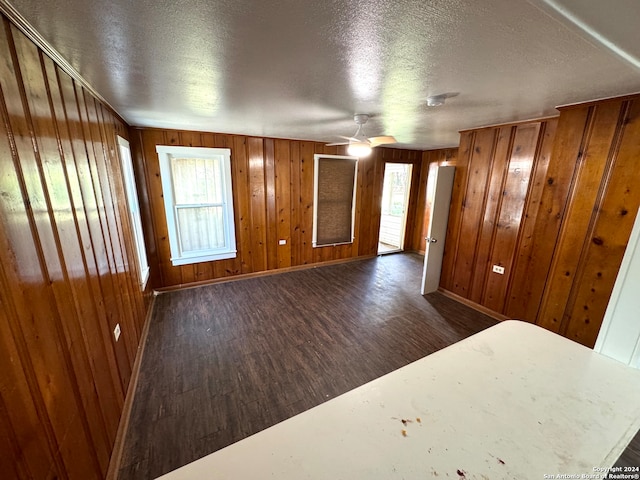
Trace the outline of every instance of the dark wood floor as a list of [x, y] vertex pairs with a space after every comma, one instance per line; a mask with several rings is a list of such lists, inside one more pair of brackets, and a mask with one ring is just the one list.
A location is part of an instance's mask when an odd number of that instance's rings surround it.
[[[151, 479], [219, 449], [363, 384], [492, 325], [494, 320], [439, 294], [419, 295], [422, 257], [412, 254], [393, 254], [372, 259], [202, 287], [160, 295], [156, 300], [121, 463], [120, 480]], [[637, 456], [619, 460], [637, 466]], [[624, 455], [633, 455], [633, 444]]]
[[[640, 430], [635, 436], [629, 445], [615, 464], [614, 467], [624, 468], [625, 467], [635, 467], [636, 469], [626, 472], [634, 474], [639, 473], [638, 469], [640, 469]], [[625, 473], [621, 469], [620, 472]], [[615, 469], [614, 472], [618, 472]]]
[[438, 294], [419, 295], [422, 257], [412, 254], [394, 254], [361, 261], [220, 284], [163, 294], [157, 298], [150, 327], [121, 464], [119, 480], [153, 478], [199, 458], [330, 399], [495, 324], [494, 320]]

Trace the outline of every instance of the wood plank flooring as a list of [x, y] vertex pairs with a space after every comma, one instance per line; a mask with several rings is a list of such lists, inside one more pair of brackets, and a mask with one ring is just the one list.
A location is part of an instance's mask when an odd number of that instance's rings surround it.
[[371, 259], [184, 290], [160, 295], [156, 300], [125, 443], [119, 476], [120, 480], [154, 478], [319, 404], [495, 324], [494, 320], [438, 294], [422, 297], [419, 293], [422, 257], [414, 254], [394, 254]]
[[119, 472], [119, 480], [151, 479], [179, 467], [330, 399], [495, 324], [495, 320], [437, 293], [422, 297], [419, 292], [423, 257], [413, 254], [392, 254], [371, 259], [166, 293], [157, 297], [146, 345]]

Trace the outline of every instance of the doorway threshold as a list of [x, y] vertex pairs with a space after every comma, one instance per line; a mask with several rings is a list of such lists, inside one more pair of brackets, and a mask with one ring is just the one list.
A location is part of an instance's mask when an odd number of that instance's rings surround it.
[[377, 254], [380, 255], [395, 253], [401, 252], [403, 251], [399, 247], [387, 244], [380, 242], [378, 245], [378, 249]]

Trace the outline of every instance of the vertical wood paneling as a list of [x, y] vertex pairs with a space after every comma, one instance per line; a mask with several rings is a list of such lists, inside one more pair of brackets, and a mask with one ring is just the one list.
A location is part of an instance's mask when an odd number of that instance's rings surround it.
[[[156, 243], [156, 234], [154, 230], [154, 224], [150, 213], [152, 207], [149, 197], [151, 190], [151, 182], [145, 167], [144, 150], [142, 147], [142, 139], [139, 131], [132, 130], [129, 140], [134, 173], [136, 180], [136, 185], [140, 208], [141, 219], [143, 224], [148, 227], [143, 229], [146, 251], [149, 265], [159, 265], [159, 258]], [[161, 268], [155, 268], [150, 270], [150, 275], [148, 283], [152, 285], [161, 283], [160, 277], [161, 273]]]
[[291, 265], [302, 265], [302, 219], [301, 212], [302, 208], [301, 177], [300, 148], [300, 142], [296, 141], [290, 142], [291, 166], [290, 174], [291, 182], [290, 181], [291, 189], [290, 201], [291, 211], [291, 244], [292, 256]]
[[[143, 218], [152, 220], [146, 231], [155, 232], [155, 249], [158, 253], [158, 263], [151, 265], [155, 288], [176, 286], [184, 283], [187, 279], [191, 282], [213, 280], [224, 277], [377, 254], [381, 194], [385, 161], [414, 164], [409, 210], [406, 249], [413, 249], [411, 238], [415, 237], [415, 219], [420, 217], [418, 199], [422, 152], [384, 148], [375, 149], [371, 157], [359, 160], [356, 193], [355, 239], [352, 244], [316, 248], [312, 248], [314, 157], [316, 153], [346, 155], [345, 147], [328, 147], [317, 142], [169, 130], [147, 129], [134, 129], [133, 137], [140, 140], [132, 142], [134, 158], [143, 159], [145, 184], [149, 190], [142, 196], [149, 199]], [[235, 259], [210, 262], [189, 266], [195, 274], [187, 278], [184, 273], [170, 266], [166, 219], [163, 205], [156, 146], [167, 144], [231, 148], [232, 177], [236, 235], [238, 253]], [[161, 269], [161, 274], [153, 274], [154, 269]], [[281, 239], [287, 242], [283, 245], [278, 245]]]
[[407, 249], [415, 251], [424, 254], [426, 245], [424, 239], [427, 235], [427, 228], [430, 215], [426, 200], [427, 183], [429, 174], [430, 163], [438, 164], [438, 159], [431, 159], [432, 155], [431, 151], [424, 151], [422, 155], [419, 172], [413, 175], [417, 177], [417, 190], [414, 190], [416, 200], [415, 217], [407, 219], [414, 223], [413, 234], [410, 239], [410, 243]]
[[267, 270], [267, 249], [266, 244], [267, 238], [265, 189], [265, 156], [264, 147], [262, 139], [253, 137], [247, 138], [247, 148], [249, 167], [249, 187], [251, 199], [250, 206], [250, 214], [252, 255], [251, 256], [252, 263], [251, 272]]
[[274, 149], [274, 164], [276, 185], [275, 186], [276, 206], [277, 240], [281, 239], [286, 241], [286, 245], [278, 245], [277, 250], [277, 263], [275, 268], [286, 268], [291, 266], [292, 260], [292, 249], [291, 245], [292, 237], [291, 227], [292, 209], [291, 204], [292, 190], [291, 167], [291, 157], [290, 142], [283, 140], [275, 140]]
[[443, 288], [453, 292], [454, 278], [454, 271], [458, 253], [458, 247], [460, 244], [460, 231], [462, 227], [462, 222], [463, 204], [469, 170], [469, 160], [474, 143], [475, 135], [471, 132], [462, 132], [456, 162], [456, 168], [447, 228], [446, 239], [444, 250], [440, 283]]
[[[127, 336], [133, 333], [127, 320], [128, 298], [124, 292], [124, 286], [118, 280], [118, 275], [120, 257], [119, 246], [117, 242], [114, 211], [105, 175], [100, 136], [93, 98], [85, 94], [84, 90], [76, 88], [76, 98], [78, 102], [81, 123], [88, 155], [88, 179], [92, 183], [87, 187], [92, 189], [96, 203], [98, 223], [105, 247], [106, 257], [107, 281], [111, 286], [110, 295], [105, 298], [105, 303], [109, 317], [122, 319], [121, 328], [126, 331]], [[131, 367], [135, 354], [129, 342], [122, 341], [117, 343], [115, 347], [120, 359], [120, 371], [123, 387], [128, 384], [131, 374]], [[110, 326], [111, 331], [115, 326], [116, 322], [112, 322]]]
[[[91, 300], [98, 314], [90, 317], [94, 324], [85, 326], [88, 335], [95, 335], [95, 344], [91, 342], [90, 351], [98, 356], [104, 364], [96, 363], [97, 370], [109, 371], [114, 391], [114, 399], [117, 403], [116, 413], [122, 408], [124, 393], [121, 377], [118, 370], [118, 363], [112, 344], [109, 317], [105, 307], [105, 292], [111, 292], [111, 282], [104, 278], [105, 272], [106, 253], [100, 226], [95, 216], [96, 210], [95, 197], [87, 171], [88, 159], [80, 125], [73, 81], [67, 76], [56, 71], [60, 90], [61, 112], [57, 117], [63, 126], [59, 129], [61, 142], [65, 158], [70, 191], [77, 219], [78, 233], [86, 260], [86, 276], [91, 287]], [[52, 92], [52, 99], [56, 97]]]
[[[2, 457], [0, 468], [6, 478], [103, 478], [107, 469], [130, 374], [150, 296], [138, 290], [136, 262], [132, 260], [132, 237], [125, 205], [121, 171], [115, 139], [116, 132], [126, 136], [127, 126], [89, 95], [2, 16], [0, 31], [0, 346], [0, 418]], [[123, 330], [118, 344], [111, 333], [117, 322]]]
[[458, 244], [457, 253], [453, 273], [452, 291], [460, 296], [467, 297], [470, 291], [477, 251], [477, 241], [481, 225], [484, 218], [483, 214], [486, 203], [486, 195], [488, 185], [491, 161], [494, 153], [497, 132], [490, 128], [474, 132], [473, 148], [470, 153], [466, 182], [462, 201], [460, 227], [458, 233], [461, 240]]
[[[97, 275], [97, 270], [89, 266], [88, 258], [91, 254], [91, 247], [83, 209], [77, 207], [83, 204], [73, 163], [73, 154], [69, 140], [68, 129], [65, 128], [66, 118], [57, 80], [58, 76], [55, 65], [49, 59], [43, 58], [50, 87], [48, 91], [60, 153], [58, 174], [47, 179], [53, 190], [59, 190], [65, 202], [62, 208], [54, 206], [54, 212], [63, 211], [64, 216], [58, 224], [67, 223], [60, 228], [64, 255], [68, 258], [66, 263], [75, 300], [78, 304], [78, 321], [86, 351], [85, 355], [90, 357], [86, 364], [90, 366], [93, 382], [87, 381], [82, 385], [89, 390], [88, 395], [94, 392], [97, 397], [90, 405], [99, 406], [104, 418], [102, 424], [105, 428], [107, 453], [114, 441], [122, 404], [122, 394], [112, 349], [105, 345], [100, 326], [100, 319], [106, 324], [104, 312], [100, 312], [96, 299], [100, 298], [99, 288], [95, 287], [95, 281], [87, 280]], [[59, 183], [56, 178], [63, 177], [65, 181], [66, 193]], [[48, 166], [58, 163], [56, 157], [52, 155]], [[101, 424], [100, 422], [89, 421], [92, 426]], [[103, 372], [112, 372], [104, 376]]]
[[470, 289], [469, 297], [473, 302], [481, 303], [488, 279], [488, 267], [493, 251], [493, 246], [500, 223], [498, 215], [499, 209], [503, 202], [504, 192], [507, 192], [505, 185], [509, 170], [508, 166], [510, 151], [512, 147], [513, 136], [515, 128], [507, 126], [497, 130], [495, 150], [493, 157], [494, 160], [489, 167], [489, 179], [486, 188], [486, 196], [484, 208], [483, 220], [479, 227], [478, 239], [476, 243], [476, 256], [472, 272], [473, 278]]
[[425, 238], [428, 232], [430, 214], [429, 207], [427, 203], [427, 183], [429, 180], [429, 173], [432, 165], [457, 165], [458, 148], [446, 148], [438, 150], [429, 150], [416, 157], [416, 162], [413, 167], [414, 171], [414, 185], [411, 186], [413, 192], [411, 196], [415, 200], [415, 204], [413, 216], [408, 217], [407, 221], [413, 224], [413, 229], [411, 234], [405, 243], [405, 249], [424, 254], [427, 244]]
[[[540, 122], [529, 122], [462, 132], [446, 243], [441, 287], [502, 315], [514, 278], [523, 281], [518, 269], [528, 269], [528, 261], [518, 261], [521, 248], [532, 234], [530, 230], [536, 218], [526, 218], [536, 210], [530, 204], [540, 202], [544, 174], [547, 168], [557, 120], [553, 119]], [[503, 275], [492, 272], [493, 264], [506, 268]]]
[[278, 268], [278, 222], [276, 196], [276, 179], [275, 156], [275, 141], [272, 139], [264, 139], [264, 163], [265, 173], [264, 177], [265, 203], [266, 218], [265, 247], [267, 263], [266, 267], [269, 271]]
[[413, 151], [406, 155], [405, 157], [408, 163], [412, 165], [412, 174], [409, 180], [409, 196], [407, 204], [406, 217], [406, 224], [403, 249], [408, 250], [413, 250], [412, 246], [413, 244], [412, 240], [415, 235], [415, 230], [420, 228], [420, 225], [415, 222], [417, 211], [416, 211], [418, 202], [417, 195], [419, 191], [419, 186], [421, 162], [421, 155], [417, 152]]
[[[466, 214], [466, 201], [476, 190], [473, 181], [456, 180], [452, 204], [452, 222], [449, 227], [454, 236], [447, 240], [441, 286], [499, 314], [536, 323], [590, 347], [595, 343], [633, 224], [633, 214], [640, 204], [638, 159], [640, 155], [640, 99], [636, 96], [595, 102], [562, 109], [559, 119], [513, 125], [512, 153], [505, 167], [498, 139], [494, 154], [483, 164], [475, 164], [491, 177], [487, 191], [501, 192], [496, 209], [491, 192], [485, 205], [478, 250], [473, 254], [464, 244], [472, 240], [472, 230], [478, 224]], [[461, 140], [461, 165], [468, 161], [472, 172], [475, 143], [483, 130], [463, 132]], [[469, 262], [475, 254], [477, 260], [474, 267], [471, 295], [455, 288], [467, 278], [464, 271], [451, 268]], [[505, 276], [490, 272], [492, 264], [505, 266]], [[483, 230], [492, 230], [492, 240], [487, 246]], [[495, 173], [506, 167], [502, 183]], [[479, 252], [489, 252], [485, 266]], [[484, 291], [479, 299], [474, 292]], [[464, 195], [465, 204], [458, 199]]]
[[[23, 253], [28, 231], [33, 239], [28, 245], [26, 252], [35, 260], [28, 279], [23, 277], [17, 281], [9, 280], [18, 315], [28, 317], [30, 311], [37, 310], [36, 322], [22, 322], [20, 326], [26, 342], [30, 346], [38, 345], [38, 358], [31, 354], [32, 365], [38, 384], [38, 394], [42, 395], [53, 437], [51, 441], [60, 459], [61, 466], [66, 472], [96, 471], [98, 461], [96, 451], [88, 448], [89, 440], [86, 425], [75, 430], [74, 434], [83, 440], [78, 453], [78, 462], [70, 456], [65, 456], [63, 444], [67, 438], [66, 433], [74, 426], [78, 410], [83, 410], [79, 395], [76, 373], [73, 369], [68, 348], [58, 348], [67, 345], [60, 315], [73, 316], [73, 305], [59, 254], [59, 244], [56, 240], [52, 223], [50, 199], [42, 178], [42, 158], [33, 120], [37, 115], [33, 105], [28, 103], [32, 88], [41, 87], [41, 74], [37, 87], [25, 82], [35, 82], [39, 64], [35, 47], [30, 48], [27, 40], [18, 33], [15, 44], [11, 25], [5, 24], [8, 41], [14, 68], [12, 80], [3, 72], [3, 92], [8, 109], [10, 129], [14, 136], [15, 150], [13, 157], [13, 168], [15, 175], [12, 189], [16, 194], [20, 190], [25, 206], [20, 213], [22, 224], [14, 224], [14, 230], [6, 233], [15, 235], [11, 243], [23, 242]], [[42, 299], [31, 307], [30, 299], [38, 296]], [[35, 287], [39, 284], [45, 286], [41, 292], [36, 293]], [[22, 264], [22, 258], [17, 258], [18, 264]]]
[[[142, 137], [143, 152], [145, 169], [146, 169], [149, 189], [149, 201], [151, 208], [151, 218], [156, 218], [164, 215], [164, 207], [160, 169], [155, 150], [155, 145], [168, 145], [165, 132], [161, 131], [151, 131], [149, 134]], [[151, 229], [156, 232], [155, 242], [158, 255], [160, 275], [161, 282], [176, 285], [181, 283], [182, 279], [179, 268], [173, 267], [170, 260], [171, 256], [168, 235], [168, 228], [166, 222], [160, 223], [154, 221]]]
[[[59, 457], [55, 454], [57, 447], [50, 423], [40, 426], [40, 419], [47, 414], [42, 396], [34, 396], [30, 393], [37, 388], [37, 381], [35, 372], [25, 339], [16, 320], [18, 315], [11, 300], [5, 297], [10, 294], [7, 276], [10, 272], [5, 275], [4, 268], [10, 266], [3, 260], [0, 269], [0, 342], [3, 354], [0, 358], [0, 400], [3, 406], [3, 415], [6, 426], [7, 440], [11, 445], [7, 451], [17, 451], [13, 461], [17, 463], [16, 469], [29, 473], [17, 478], [29, 478], [29, 474], [36, 478], [45, 478], [47, 474], [62, 471]], [[0, 247], [5, 251], [9, 251], [11, 244], [0, 229]], [[7, 455], [2, 455], [5, 462], [11, 464], [13, 459]], [[2, 222], [6, 220], [5, 212], [3, 207]], [[2, 191], [5, 195], [9, 192], [4, 187]], [[2, 155], [0, 159], [11, 157]], [[11, 467], [5, 466], [6, 470], [10, 471]], [[7, 153], [0, 150], [0, 154]]]
[[140, 277], [136, 260], [130, 262], [128, 258], [135, 259], [135, 253], [132, 244], [133, 239], [131, 234], [124, 234], [132, 231], [123, 183], [122, 169], [116, 145], [116, 139], [112, 128], [107, 135], [107, 122], [103, 115], [104, 109], [95, 98], [91, 98], [96, 112], [96, 121], [100, 136], [101, 162], [98, 163], [103, 179], [104, 191], [110, 207], [113, 211], [112, 219], [113, 223], [113, 241], [118, 255], [116, 259], [116, 277], [120, 286], [121, 302], [125, 307], [122, 318], [121, 330], [125, 333], [123, 340], [130, 353], [130, 360], [132, 364], [137, 353], [138, 342], [132, 340], [141, 338], [142, 325], [135, 318], [144, 318], [144, 311], [139, 293], [139, 283], [136, 279]]
[[[373, 239], [377, 242], [375, 230], [372, 226], [374, 214], [373, 209], [377, 207], [375, 204], [374, 186], [376, 181], [376, 164], [380, 162], [375, 161], [378, 154], [375, 150], [371, 157], [366, 161], [361, 161], [358, 166], [362, 173], [362, 202], [361, 221], [358, 232], [360, 236], [359, 245], [359, 252], [361, 256], [368, 252], [372, 251], [371, 247]], [[364, 216], [365, 208], [370, 208], [372, 211], [370, 216]]]
[[612, 164], [601, 185], [602, 194], [595, 208], [596, 216], [592, 222], [592, 226], [585, 240], [585, 250], [564, 315], [561, 333], [572, 339], [589, 346], [594, 346], [625, 250], [640, 202], [640, 173], [638, 167], [638, 161], [640, 157], [640, 101], [636, 100], [633, 104], [621, 106], [622, 117], [620, 124], [620, 139], [618, 144], [612, 145]]
[[305, 141], [300, 143], [300, 193], [301, 251], [302, 255], [301, 264], [308, 264], [313, 263], [313, 248], [312, 244], [313, 236], [313, 199], [314, 195], [313, 188], [315, 144], [312, 142]]
[[536, 317], [539, 303], [544, 285], [549, 264], [559, 227], [559, 212], [563, 210], [572, 170], [571, 162], [556, 162], [550, 166], [550, 161], [554, 140], [561, 143], [560, 135], [556, 136], [557, 120], [553, 119], [544, 122], [540, 150], [534, 166], [528, 200], [525, 206], [524, 216], [509, 284], [504, 311], [507, 316], [534, 322]]
[[[515, 131], [503, 188], [499, 203], [499, 210], [491, 246], [489, 263], [483, 270], [488, 274], [483, 295], [482, 304], [494, 311], [503, 311], [506, 293], [512, 270], [512, 262], [516, 253], [515, 249], [520, 229], [522, 215], [529, 188], [530, 177], [535, 161], [540, 129], [539, 122], [517, 126]], [[505, 275], [494, 274], [490, 269], [493, 265], [503, 266], [505, 270]]]
[[[584, 133], [585, 143], [583, 151], [573, 152], [577, 161], [565, 216], [562, 225], [538, 317], [538, 323], [548, 329], [559, 332], [567, 303], [583, 253], [583, 245], [590, 229], [593, 215], [592, 210], [599, 196], [603, 175], [612, 159], [609, 153], [613, 140], [617, 133], [621, 102], [608, 102], [593, 108], [593, 116]], [[574, 132], [578, 135], [582, 132]]]
[[0, 469], [7, 478], [27, 478], [30, 474], [21, 453], [17, 448], [19, 441], [9, 419], [9, 413], [0, 394], [0, 427], [2, 434], [0, 437], [0, 448], [3, 454], [0, 458]]
[[[231, 155], [232, 161], [233, 190], [234, 202], [234, 213], [237, 219], [236, 226], [236, 239], [239, 256], [241, 263], [241, 273], [251, 273], [253, 270], [251, 234], [251, 193], [249, 189], [249, 167], [246, 146], [246, 137], [237, 136], [233, 138], [233, 143]], [[155, 217], [154, 222], [167, 222], [161, 217], [159, 218]]]
[[72, 383], [81, 386], [77, 393], [83, 405], [84, 413], [80, 418], [85, 418], [84, 427], [88, 432], [93, 427], [92, 437], [102, 470], [107, 468], [111, 446], [116, 431], [107, 429], [103, 414], [109, 414], [111, 425], [117, 425], [119, 415], [116, 403], [105, 405], [102, 413], [98, 408], [99, 404], [96, 383], [100, 381], [105, 400], [113, 400], [109, 377], [92, 369], [87, 350], [92, 347], [81, 319], [90, 318], [93, 313], [92, 294], [89, 283], [85, 281], [85, 263], [74, 218], [74, 209], [70, 197], [70, 186], [63, 167], [64, 157], [59, 141], [60, 135], [48, 101], [51, 97], [46, 80], [45, 59], [37, 53], [36, 47], [25, 39], [21, 44], [23, 48], [32, 51], [30, 56], [22, 49], [23, 65], [28, 65], [33, 77], [24, 79], [28, 98], [29, 108], [34, 118], [34, 132], [39, 148], [42, 189], [46, 196], [54, 240], [60, 260], [60, 269], [63, 281], [60, 285], [63, 296], [58, 295], [58, 310], [65, 321], [63, 325], [70, 354], [69, 360], [73, 366], [72, 370], [77, 377]]

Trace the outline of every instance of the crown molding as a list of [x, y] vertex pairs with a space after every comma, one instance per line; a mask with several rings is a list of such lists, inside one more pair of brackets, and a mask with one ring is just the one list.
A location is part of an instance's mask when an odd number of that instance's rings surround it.
[[15, 7], [6, 0], [0, 0], [0, 12], [17, 28], [24, 34], [65, 72], [102, 103], [106, 106], [124, 123], [128, 126], [128, 124], [115, 108], [101, 95], [97, 92], [81, 74], [51, 45], [16, 9]]

